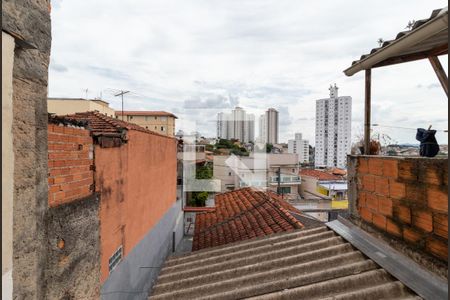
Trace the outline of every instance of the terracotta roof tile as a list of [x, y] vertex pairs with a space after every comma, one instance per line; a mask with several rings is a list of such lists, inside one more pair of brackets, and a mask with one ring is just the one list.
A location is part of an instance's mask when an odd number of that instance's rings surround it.
[[[123, 111], [123, 115], [146, 116], [167, 116], [175, 118], [177, 118], [178, 117], [173, 114], [168, 112], [162, 111]], [[122, 111], [115, 111], [115, 115], [117, 116], [121, 116], [122, 115]]]
[[86, 124], [87, 129], [89, 129], [93, 135], [115, 135], [119, 136], [123, 135], [128, 130], [135, 130], [162, 137], [167, 138], [173, 139], [172, 137], [168, 137], [149, 130], [135, 124], [123, 121], [113, 118], [109, 117], [98, 112], [85, 112], [81, 113], [77, 113], [69, 115], [57, 116], [49, 116], [49, 122], [55, 123], [62, 122], [72, 122], [76, 124], [80, 124], [82, 123]]
[[282, 200], [276, 195], [272, 193], [267, 193], [250, 188], [244, 188], [239, 190], [217, 195], [215, 199], [216, 209], [213, 211], [197, 213], [194, 232], [193, 247], [193, 251], [267, 235], [275, 233], [295, 230], [303, 227], [302, 223], [292, 216], [289, 211], [297, 211], [294, 207]]
[[341, 180], [343, 179], [342, 176], [337, 175], [328, 173], [323, 171], [310, 169], [303, 169], [299, 172], [300, 176], [307, 176], [314, 177], [320, 180]]

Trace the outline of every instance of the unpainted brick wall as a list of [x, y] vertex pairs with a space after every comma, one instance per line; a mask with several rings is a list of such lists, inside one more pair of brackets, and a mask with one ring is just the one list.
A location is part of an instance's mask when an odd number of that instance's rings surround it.
[[94, 174], [93, 168], [94, 164], [93, 155], [93, 141], [89, 131], [85, 129], [65, 126], [61, 126], [54, 124], [48, 124], [48, 202], [50, 207], [52, 207], [71, 202], [78, 199], [86, 197], [93, 194]]
[[402, 239], [411, 245], [445, 261], [448, 261], [447, 251], [448, 247], [448, 159], [406, 158], [384, 157], [372, 157], [362, 156], [357, 158], [357, 170], [355, 175], [357, 186], [357, 209], [361, 218], [365, 221], [393, 236]]

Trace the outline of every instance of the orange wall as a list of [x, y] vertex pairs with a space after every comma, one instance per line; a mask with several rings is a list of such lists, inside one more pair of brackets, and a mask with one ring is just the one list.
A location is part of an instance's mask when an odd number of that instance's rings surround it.
[[100, 212], [101, 252], [101, 283], [109, 277], [109, 257], [123, 244], [124, 257], [130, 252], [176, 202], [176, 182], [177, 174], [176, 143], [175, 139], [158, 136], [138, 131], [130, 130], [128, 134], [128, 143], [116, 148], [101, 148], [97, 145], [95, 146], [96, 184], [96, 190], [101, 196]]

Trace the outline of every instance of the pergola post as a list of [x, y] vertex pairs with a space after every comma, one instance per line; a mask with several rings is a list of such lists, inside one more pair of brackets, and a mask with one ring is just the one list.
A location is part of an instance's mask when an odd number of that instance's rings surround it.
[[365, 106], [364, 133], [364, 154], [369, 156], [370, 152], [370, 142], [371, 110], [371, 69], [367, 69], [365, 72]]
[[440, 62], [437, 56], [430, 56], [429, 59], [430, 62], [442, 86], [448, 98], [448, 79], [447, 75]]

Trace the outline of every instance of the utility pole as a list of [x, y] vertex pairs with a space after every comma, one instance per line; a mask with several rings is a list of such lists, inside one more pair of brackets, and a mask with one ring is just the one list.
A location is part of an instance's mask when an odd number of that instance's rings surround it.
[[123, 95], [130, 92], [131, 91], [123, 91], [123, 89], [120, 93], [113, 95], [116, 96], [121, 96], [122, 102], [122, 120], [123, 122], [124, 114], [124, 106]]

